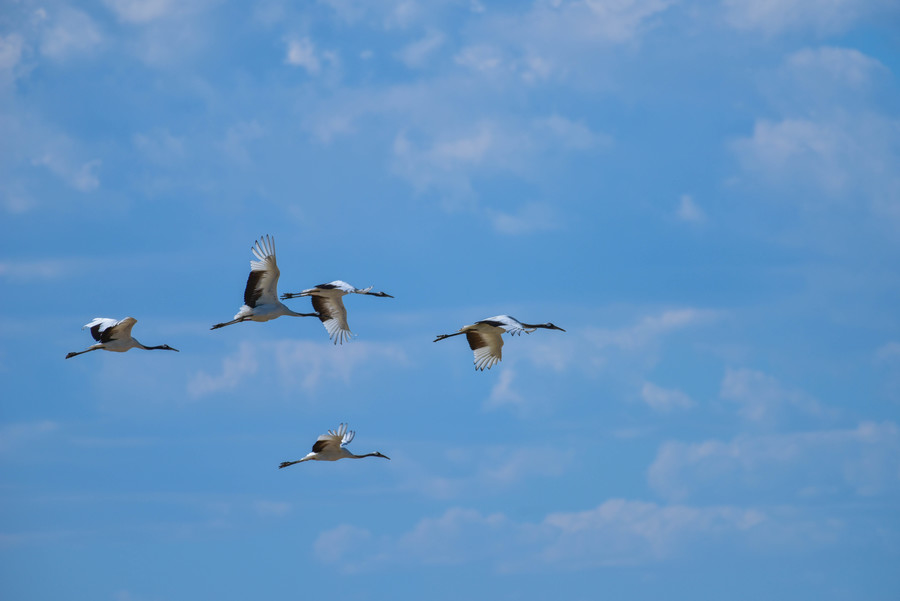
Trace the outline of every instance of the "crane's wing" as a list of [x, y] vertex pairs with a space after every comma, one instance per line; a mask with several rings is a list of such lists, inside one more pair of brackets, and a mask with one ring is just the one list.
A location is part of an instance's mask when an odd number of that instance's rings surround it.
[[313, 309], [319, 314], [319, 317], [328, 333], [329, 337], [335, 344], [342, 343], [345, 339], [349, 340], [352, 335], [347, 320], [347, 314], [344, 305], [340, 296], [334, 296], [332, 295], [324, 296], [315, 295], [311, 297]]
[[277, 290], [277, 284], [280, 274], [276, 261], [274, 241], [270, 236], [266, 235], [258, 240], [251, 249], [258, 261], [251, 261], [251, 268], [244, 294], [244, 303], [251, 308], [261, 304], [274, 304], [278, 303]]
[[335, 452], [340, 447], [349, 443], [353, 439], [355, 432], [347, 430], [347, 424], [342, 423], [336, 430], [330, 430], [325, 434], [320, 435], [313, 446], [312, 451], [316, 453], [320, 453], [327, 449], [333, 449]]
[[81, 329], [90, 328], [91, 334], [94, 339], [99, 342], [105, 343], [116, 339], [127, 338], [131, 336], [131, 330], [137, 319], [128, 316], [121, 321], [109, 318], [101, 318], [97, 317], [87, 324]]
[[319, 285], [315, 288], [322, 290], [337, 290], [341, 291], [345, 293], [350, 293], [358, 291], [355, 287], [344, 281], [336, 280], [326, 284]]
[[480, 370], [489, 369], [495, 364], [501, 360], [503, 341], [500, 333], [490, 333], [474, 331], [469, 331], [465, 333], [469, 344], [474, 353], [474, 362], [476, 369]]
[[523, 324], [514, 318], [508, 315], [499, 315], [476, 322], [479, 323], [501, 328], [511, 335], [518, 335], [524, 332], [529, 333], [535, 330], [526, 328], [525, 328]]

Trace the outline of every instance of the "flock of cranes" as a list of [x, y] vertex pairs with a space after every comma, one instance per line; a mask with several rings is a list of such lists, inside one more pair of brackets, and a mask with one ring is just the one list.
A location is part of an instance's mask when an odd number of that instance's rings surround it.
[[[279, 301], [277, 286], [280, 273], [276, 260], [274, 240], [267, 235], [257, 240], [251, 249], [257, 260], [251, 260], [251, 269], [244, 293], [244, 302], [232, 320], [212, 325], [211, 330], [246, 321], [264, 322], [283, 316], [318, 317], [322, 322], [331, 341], [336, 345], [354, 336], [349, 327], [342, 297], [348, 294], [358, 294], [394, 298], [385, 292], [371, 292], [372, 288], [358, 289], [340, 279], [295, 293], [284, 293]], [[508, 315], [498, 315], [464, 326], [454, 333], [438, 335], [433, 342], [464, 334], [473, 353], [475, 369], [482, 371], [490, 368], [502, 359], [503, 332], [513, 336], [532, 332], [539, 328], [566, 331], [552, 323], [534, 324], [523, 323]], [[145, 346], [132, 337], [131, 332], [137, 320], [131, 316], [120, 320], [96, 317], [81, 329], [89, 328], [96, 343], [82, 351], [67, 353], [66, 359], [95, 350], [122, 352], [134, 349], [179, 351], [167, 345]], [[342, 423], [337, 430], [331, 430], [319, 437], [308, 454], [300, 460], [280, 463], [279, 469], [305, 461], [335, 461], [342, 458], [387, 457], [378, 452], [355, 456], [346, 447], [354, 438], [355, 433]], [[310, 296], [314, 313], [302, 313], [291, 310], [281, 300]]]

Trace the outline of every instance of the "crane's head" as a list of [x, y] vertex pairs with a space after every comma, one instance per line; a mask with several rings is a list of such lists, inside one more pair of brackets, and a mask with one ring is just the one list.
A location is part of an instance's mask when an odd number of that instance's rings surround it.
[[381, 297], [385, 297], [394, 298], [393, 296], [384, 292], [368, 292], [367, 294], [369, 295]]
[[374, 452], [369, 455], [371, 456], [384, 458], [390, 460], [390, 458], [383, 454], [379, 452]]
[[566, 332], [565, 331], [564, 329], [557, 326], [551, 323], [546, 323], [548, 324], [544, 324], [544, 327], [548, 329], [552, 329]]
[[177, 352], [181, 352], [179, 350], [171, 347], [168, 345], [164, 344], [156, 348], [163, 350], [168, 350]]

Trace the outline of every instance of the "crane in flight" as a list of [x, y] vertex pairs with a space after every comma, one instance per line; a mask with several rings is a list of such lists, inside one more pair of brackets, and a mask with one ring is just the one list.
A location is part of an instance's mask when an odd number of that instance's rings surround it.
[[91, 336], [98, 342], [81, 352], [71, 352], [66, 355], [66, 359], [92, 351], [99, 350], [105, 350], [115, 352], [124, 352], [134, 348], [139, 348], [147, 350], [167, 350], [179, 352], [178, 350], [167, 345], [151, 346], [145, 346], [131, 336], [131, 331], [137, 320], [131, 316], [120, 320], [96, 317], [81, 329], [90, 328]]
[[455, 333], [438, 335], [434, 341], [435, 342], [451, 337], [465, 334], [470, 347], [474, 353], [474, 364], [476, 370], [489, 369], [502, 359], [501, 349], [504, 343], [501, 336], [505, 331], [512, 336], [519, 335], [524, 332], [529, 334], [539, 328], [566, 331], [552, 323], [536, 324], [529, 324], [523, 323], [508, 315], [500, 315], [478, 321], [473, 324], [464, 326]]
[[265, 322], [284, 315], [297, 316], [319, 316], [315, 313], [298, 313], [291, 310], [278, 300], [277, 285], [280, 274], [276, 261], [274, 239], [267, 235], [260, 238], [251, 249], [257, 261], [251, 260], [251, 269], [247, 282], [244, 294], [244, 304], [235, 316], [233, 320], [213, 325], [210, 329], [216, 329], [229, 325], [245, 321]]
[[362, 455], [356, 455], [350, 452], [346, 447], [353, 439], [355, 435], [355, 431], [348, 431], [348, 425], [343, 423], [335, 430], [330, 430], [325, 434], [320, 435], [312, 447], [312, 451], [300, 460], [282, 462], [278, 468], [284, 468], [301, 462], [313, 460], [318, 461], [334, 461], [345, 458], [381, 457], [387, 459], [391, 459], [379, 452], [374, 452]]
[[339, 279], [326, 284], [321, 284], [313, 288], [307, 289], [297, 293], [286, 293], [281, 296], [282, 300], [306, 296], [311, 297], [312, 305], [322, 322], [330, 338], [335, 345], [349, 339], [353, 335], [349, 327], [347, 319], [347, 312], [342, 300], [343, 296], [353, 293], [381, 297], [394, 298], [385, 292], [372, 292], [372, 286], [361, 290]]

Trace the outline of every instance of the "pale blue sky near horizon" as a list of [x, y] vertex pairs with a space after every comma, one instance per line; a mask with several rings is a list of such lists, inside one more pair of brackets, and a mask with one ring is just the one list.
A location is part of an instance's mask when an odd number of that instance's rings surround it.
[[[900, 8], [888, 0], [717, 0], [357, 1], [100, 0], [84, 2], [11, 0], [0, 11], [0, 303], [0, 598], [135, 601], [307, 599], [330, 594], [361, 599], [726, 599], [895, 600], [900, 592], [900, 40]], [[288, 317], [209, 331], [240, 307], [254, 241], [266, 233], [275, 237], [283, 293], [338, 279], [388, 292], [396, 298], [346, 297], [354, 341], [334, 347], [317, 319]], [[502, 363], [478, 373], [464, 339], [432, 340], [482, 318], [503, 313], [566, 328], [506, 339]], [[95, 317], [135, 317], [138, 341], [181, 350], [63, 356], [93, 343], [83, 325]], [[350, 450], [392, 457], [276, 467], [306, 454], [317, 436], [344, 421], [357, 433]]]

